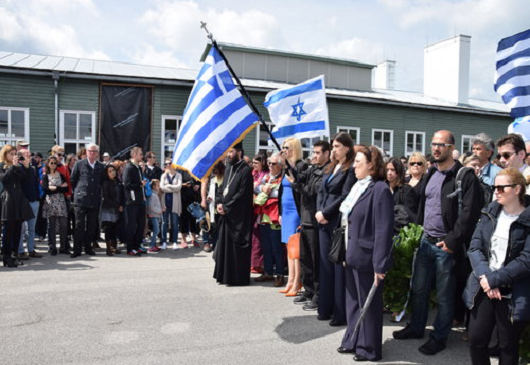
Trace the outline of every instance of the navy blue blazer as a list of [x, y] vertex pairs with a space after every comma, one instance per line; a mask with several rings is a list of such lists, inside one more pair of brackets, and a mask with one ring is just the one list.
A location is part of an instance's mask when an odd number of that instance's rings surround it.
[[367, 272], [386, 273], [390, 265], [390, 256], [392, 244], [394, 217], [394, 208], [393, 198], [388, 185], [383, 181], [372, 182], [361, 196], [353, 208], [348, 217], [348, 239], [346, 255], [346, 262], [349, 267], [358, 271]]
[[330, 179], [331, 172], [323, 175], [321, 185], [317, 197], [317, 212], [321, 211], [325, 218], [332, 224], [336, 221], [339, 215], [339, 209], [342, 202], [346, 198], [355, 182], [357, 181], [353, 167], [349, 169], [345, 171], [341, 169]]

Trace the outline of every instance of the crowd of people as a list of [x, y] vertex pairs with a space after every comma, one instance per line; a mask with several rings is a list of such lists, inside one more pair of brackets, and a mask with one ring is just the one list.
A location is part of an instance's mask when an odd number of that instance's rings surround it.
[[[15, 146], [5, 145], [0, 152], [0, 176], [3, 265], [9, 267], [22, 266], [24, 260], [42, 257], [35, 249], [35, 239], [47, 240], [50, 255], [64, 254], [74, 258], [84, 254], [95, 255], [102, 230], [104, 235], [106, 254], [110, 256], [121, 253], [121, 246], [130, 257], [198, 245], [201, 237], [204, 251], [213, 253], [215, 261], [214, 278], [222, 285], [249, 285], [253, 274], [255, 283], [270, 283], [306, 311], [316, 311], [318, 321], [326, 321], [331, 326], [347, 326], [338, 353], [354, 354], [355, 361], [376, 361], [382, 358], [383, 299], [382, 292], [385, 276], [392, 267], [393, 237], [410, 222], [423, 226], [423, 234], [415, 257], [411, 285], [411, 314], [409, 324], [392, 334], [396, 340], [423, 339], [428, 315], [431, 289], [436, 288], [437, 316], [428, 339], [418, 350], [431, 356], [445, 349], [450, 330], [456, 324], [464, 324], [473, 364], [488, 364], [490, 352], [497, 351], [501, 364], [516, 364], [519, 338], [530, 318], [530, 197], [530, 148], [519, 135], [509, 134], [495, 142], [482, 132], [472, 140], [472, 151], [456, 156], [454, 134], [443, 129], [433, 135], [430, 156], [415, 152], [407, 158], [387, 156], [376, 146], [355, 145], [348, 133], [340, 132], [330, 141], [315, 142], [310, 159], [304, 160], [300, 140], [291, 137], [283, 141], [280, 152], [246, 157], [240, 143], [229, 150], [226, 160], [217, 162], [208, 179], [198, 182], [185, 171], [174, 169], [169, 158], [160, 168], [153, 152], [144, 153], [140, 147], [132, 148], [129, 161], [112, 160], [106, 152], [99, 160], [99, 146], [90, 143], [75, 155], [65, 155], [64, 147], [54, 146], [45, 159], [41, 153], [31, 153], [28, 142], [20, 139]], [[493, 333], [498, 337], [497, 349], [487, 349]], [[364, 309], [368, 295], [373, 289], [376, 293]], [[356, 327], [362, 308], [364, 313], [359, 331]]]

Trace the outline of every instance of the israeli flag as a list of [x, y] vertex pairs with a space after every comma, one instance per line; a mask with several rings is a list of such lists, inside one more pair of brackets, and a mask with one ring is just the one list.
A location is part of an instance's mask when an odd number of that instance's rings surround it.
[[514, 122], [509, 125], [508, 129], [508, 133], [515, 133], [521, 135], [524, 141], [526, 142], [530, 141], [530, 116], [526, 116], [528, 117], [520, 118], [516, 119]]
[[511, 109], [511, 115], [514, 119], [523, 117], [530, 116], [530, 29], [525, 31], [501, 40], [498, 45], [496, 57], [496, 70], [494, 84], [495, 91], [500, 94], [503, 100]]
[[222, 159], [228, 150], [243, 139], [256, 125], [259, 120], [249, 107], [241, 94], [234, 84], [226, 64], [213, 45], [198, 75], [186, 106], [174, 150], [172, 162], [174, 167], [188, 171], [195, 178], [199, 180], [208, 177], [215, 164]]
[[264, 105], [268, 110], [271, 121], [275, 126], [272, 132], [273, 137], [280, 143], [288, 137], [295, 137], [299, 139], [327, 136], [329, 137], [329, 121], [324, 82], [324, 75], [318, 77], [297, 85], [288, 87], [273, 91], [267, 94], [265, 100]]

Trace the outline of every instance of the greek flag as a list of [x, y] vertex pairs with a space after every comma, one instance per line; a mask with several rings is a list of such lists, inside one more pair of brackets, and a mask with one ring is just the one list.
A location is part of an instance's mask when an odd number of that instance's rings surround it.
[[522, 136], [524, 141], [530, 141], [530, 116], [527, 116], [522, 118], [518, 118], [508, 126], [508, 133], [514, 133], [518, 134]]
[[271, 121], [275, 126], [272, 132], [273, 137], [280, 143], [288, 137], [305, 138], [321, 137], [325, 135], [329, 137], [329, 122], [324, 83], [324, 76], [322, 75], [298, 85], [284, 88], [270, 92], [266, 96], [264, 105], [268, 110]]
[[195, 179], [201, 179], [208, 176], [213, 167], [225, 154], [231, 147], [242, 140], [249, 131], [256, 126], [258, 118], [251, 110], [239, 91], [235, 86], [226, 64], [213, 45], [196, 80], [186, 106], [174, 150], [172, 162], [174, 167], [188, 171]]
[[511, 109], [511, 117], [516, 118], [530, 116], [530, 29], [528, 30], [501, 40], [498, 45], [496, 57], [496, 69], [494, 85], [495, 91], [500, 94], [503, 100]]

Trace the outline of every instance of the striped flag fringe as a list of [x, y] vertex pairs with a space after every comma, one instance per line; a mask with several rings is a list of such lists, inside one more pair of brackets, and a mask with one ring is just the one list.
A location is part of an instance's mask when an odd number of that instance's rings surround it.
[[525, 31], [501, 40], [498, 45], [496, 57], [496, 70], [494, 82], [494, 88], [496, 92], [500, 94], [503, 100], [511, 109], [511, 116], [514, 118], [520, 118], [530, 115], [530, 29]]
[[195, 178], [199, 180], [208, 177], [215, 164], [224, 157], [226, 153], [231, 147], [239, 142], [256, 126], [259, 119], [252, 111], [239, 91], [235, 86], [226, 63], [213, 45], [197, 77], [186, 106], [173, 153], [172, 163], [175, 168], [186, 170]]
[[329, 121], [324, 82], [324, 76], [321, 76], [308, 80], [300, 84], [280, 89], [270, 92], [266, 96], [264, 105], [268, 110], [271, 121], [275, 126], [271, 133], [274, 138], [280, 143], [287, 138], [294, 137], [299, 139], [329, 136]]

